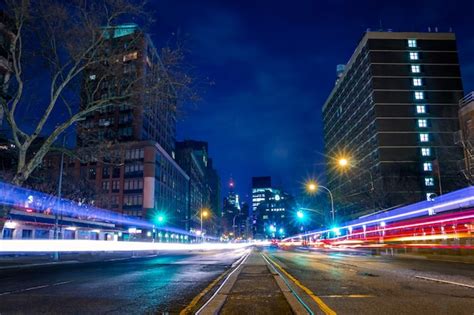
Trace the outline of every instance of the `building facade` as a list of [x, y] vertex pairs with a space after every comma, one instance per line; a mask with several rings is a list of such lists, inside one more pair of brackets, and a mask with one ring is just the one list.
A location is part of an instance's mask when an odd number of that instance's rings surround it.
[[461, 129], [456, 136], [456, 143], [462, 145], [464, 153], [464, 157], [460, 164], [460, 168], [463, 174], [470, 185], [474, 185], [474, 92], [471, 92], [459, 101], [459, 113], [460, 125]]
[[[455, 35], [451, 33], [366, 32], [339, 78], [323, 107], [325, 153], [328, 158], [328, 185], [334, 195], [340, 218], [347, 218], [398, 205], [414, 202], [457, 189], [466, 185], [456, 165], [462, 156], [462, 149], [454, 141], [453, 135], [459, 130], [458, 113], [458, 101], [463, 95], [463, 91]], [[344, 173], [335, 166], [343, 158], [349, 161]]]
[[292, 222], [291, 213], [294, 213], [293, 199], [289, 194], [284, 192], [280, 189], [272, 188], [271, 177], [252, 177], [252, 206], [253, 228], [253, 237], [257, 239], [272, 238], [282, 238], [294, 232], [294, 222]]
[[[207, 175], [208, 165], [208, 151], [207, 143], [202, 141], [188, 140], [176, 142], [176, 161], [189, 176], [189, 182], [187, 214], [188, 229], [200, 229], [201, 217], [200, 213], [205, 209], [210, 210], [210, 192]], [[202, 218], [207, 222], [202, 226], [207, 227], [208, 234], [214, 227], [217, 217], [215, 213], [209, 213], [209, 218]]]
[[99, 205], [125, 214], [153, 221], [157, 215], [164, 214], [166, 218], [166, 225], [186, 228], [189, 220], [187, 211], [190, 176], [175, 162], [176, 100], [172, 86], [167, 82], [158, 53], [148, 35], [143, 32], [134, 24], [125, 24], [118, 26], [104, 29], [105, 43], [97, 55], [98, 62], [85, 69], [81, 92], [81, 107], [85, 109], [105, 101], [105, 106], [90, 113], [78, 126], [77, 138], [78, 152], [83, 157], [81, 161], [72, 161], [79, 176], [88, 178], [100, 192], [96, 199]]

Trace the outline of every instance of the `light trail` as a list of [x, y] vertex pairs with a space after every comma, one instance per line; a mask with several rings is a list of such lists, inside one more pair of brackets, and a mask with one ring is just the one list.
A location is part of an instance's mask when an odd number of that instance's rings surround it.
[[193, 244], [177, 243], [129, 242], [104, 241], [88, 240], [0, 240], [0, 253], [29, 253], [52, 252], [112, 252], [135, 251], [192, 251], [229, 250], [245, 248], [255, 245], [261, 245], [264, 243], [197, 243]]

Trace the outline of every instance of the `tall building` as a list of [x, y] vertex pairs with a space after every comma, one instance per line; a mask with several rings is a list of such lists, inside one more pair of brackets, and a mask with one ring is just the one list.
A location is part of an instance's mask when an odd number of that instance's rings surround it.
[[460, 164], [460, 168], [467, 181], [472, 185], [474, 184], [474, 92], [471, 92], [459, 101], [459, 113], [460, 125], [461, 129], [456, 136], [456, 143], [462, 145], [464, 152], [464, 158]]
[[[136, 24], [125, 24], [120, 26], [103, 29], [107, 39], [102, 50], [102, 55], [96, 56], [100, 60], [105, 59], [106, 63], [94, 63], [85, 70], [84, 81], [82, 87], [82, 107], [86, 107], [105, 99], [109, 103], [116, 102], [116, 104], [91, 113], [79, 126], [78, 141], [79, 146], [89, 145], [95, 138], [98, 142], [111, 141], [115, 142], [151, 140], [157, 142], [170, 156], [174, 157], [174, 152], [176, 128], [176, 98], [171, 84], [163, 84], [157, 83], [160, 75], [165, 76], [162, 72], [162, 65], [157, 51], [148, 35], [141, 31]], [[118, 101], [113, 100], [117, 97]]]
[[[210, 191], [207, 178], [208, 164], [208, 146], [207, 142], [192, 140], [187, 140], [176, 143], [176, 160], [179, 164], [189, 176], [189, 189], [188, 193], [189, 197], [187, 211], [187, 215], [188, 229], [200, 229], [200, 213], [204, 208], [209, 209], [210, 207]], [[216, 220], [216, 214], [211, 212], [210, 218], [206, 218], [206, 222], [205, 226], [209, 235], [209, 228], [213, 229], [213, 222], [208, 220]]]
[[[232, 178], [231, 178], [228, 184], [228, 195], [224, 199], [223, 204], [224, 204], [223, 208], [222, 219], [222, 231], [225, 235], [231, 233], [236, 234], [236, 229], [238, 222], [243, 218], [239, 218], [244, 215], [241, 211], [241, 204], [239, 195], [235, 191], [235, 183]], [[245, 214], [246, 218], [249, 215]]]
[[78, 150], [85, 158], [81, 161], [70, 161], [78, 170], [80, 176], [85, 176], [102, 191], [99, 202], [102, 206], [126, 214], [154, 221], [157, 214], [165, 213], [168, 225], [185, 228], [189, 218], [187, 213], [189, 176], [175, 161], [176, 98], [171, 85], [166, 82], [159, 56], [148, 35], [143, 32], [133, 23], [104, 29], [105, 43], [95, 57], [101, 62], [94, 63], [85, 69], [81, 92], [81, 107], [85, 108], [104, 101], [112, 105], [90, 113], [78, 126], [77, 138]]
[[290, 214], [293, 210], [293, 198], [288, 194], [279, 189], [272, 187], [271, 177], [252, 177], [252, 203], [253, 235], [255, 239], [272, 238], [280, 238], [291, 234], [294, 230]]
[[[209, 157], [207, 168], [207, 178], [210, 194], [209, 198], [210, 202], [210, 207], [212, 212], [217, 218], [221, 218], [223, 209], [222, 210], [221, 189], [221, 180], [219, 175], [213, 164], [213, 159]], [[216, 235], [221, 235], [220, 231], [214, 231]], [[217, 229], [219, 230], [219, 223]]]
[[[340, 218], [360, 215], [372, 211], [421, 200], [457, 189], [465, 185], [464, 179], [460, 176], [457, 162], [462, 158], [462, 150], [454, 141], [454, 133], [459, 130], [458, 113], [458, 101], [463, 95], [455, 34], [448, 33], [366, 32], [359, 43], [323, 107], [325, 153], [328, 158], [328, 185], [333, 193]], [[343, 174], [335, 166], [340, 158], [346, 158], [346, 170]]]

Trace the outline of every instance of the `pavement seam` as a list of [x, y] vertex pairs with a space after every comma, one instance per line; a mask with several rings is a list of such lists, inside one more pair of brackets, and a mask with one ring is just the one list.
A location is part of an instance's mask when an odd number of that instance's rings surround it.
[[327, 315], [336, 315], [337, 313], [324, 303], [321, 298], [320, 298], [316, 295], [309, 289], [305, 286], [298, 280], [290, 274], [277, 263], [273, 260], [267, 255], [265, 255], [267, 259], [277, 267], [285, 276], [291, 280], [307, 294], [315, 301], [320, 309]]
[[[286, 299], [293, 311], [297, 314], [302, 314], [307, 313], [312, 315], [314, 314], [310, 308], [304, 302], [293, 289], [287, 281], [276, 269], [267, 259], [263, 254], [261, 254], [264, 259], [271, 268], [276, 272], [272, 273], [277, 284], [280, 288]], [[307, 312], [302, 311], [306, 309]], [[303, 310], [302, 310], [301, 306], [303, 306]]]

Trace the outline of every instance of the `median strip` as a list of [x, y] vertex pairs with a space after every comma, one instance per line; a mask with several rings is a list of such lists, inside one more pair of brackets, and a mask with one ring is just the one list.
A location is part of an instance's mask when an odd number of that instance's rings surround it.
[[291, 280], [300, 288], [313, 299], [321, 310], [322, 311], [327, 315], [336, 315], [336, 312], [329, 307], [328, 305], [323, 302], [321, 298], [314, 294], [310, 289], [305, 286], [298, 280], [290, 274], [281, 266], [269, 257], [268, 255], [262, 254], [268, 260], [282, 272], [285, 276]]

